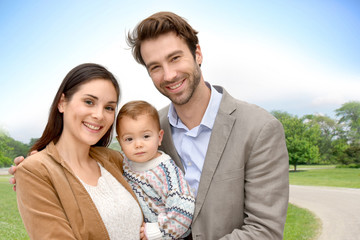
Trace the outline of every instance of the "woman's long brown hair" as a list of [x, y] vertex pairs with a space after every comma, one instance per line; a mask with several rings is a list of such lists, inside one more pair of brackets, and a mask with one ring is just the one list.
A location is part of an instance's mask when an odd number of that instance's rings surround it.
[[[111, 81], [113, 84], [117, 93], [118, 99], [119, 101], [120, 89], [119, 85], [114, 75], [102, 66], [97, 64], [91, 63], [86, 63], [78, 66], [72, 69], [66, 76], [62, 82], [53, 101], [50, 109], [48, 121], [44, 131], [42, 135], [31, 148], [29, 152], [35, 150], [39, 151], [43, 149], [52, 141], [57, 142], [62, 132], [63, 128], [63, 114], [58, 111], [58, 104], [61, 98], [62, 94], [64, 94], [66, 99], [69, 101], [72, 97], [78, 90], [80, 86], [89, 81], [93, 79], [103, 79]], [[106, 133], [94, 146], [108, 146], [112, 140], [113, 124]]]

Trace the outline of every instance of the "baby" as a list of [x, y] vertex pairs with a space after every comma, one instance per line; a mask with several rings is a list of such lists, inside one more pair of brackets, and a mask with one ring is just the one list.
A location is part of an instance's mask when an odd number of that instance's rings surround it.
[[149, 240], [158, 239], [177, 239], [185, 237], [189, 235], [193, 215], [195, 206], [195, 199], [186, 181], [182, 172], [176, 165], [170, 156], [158, 150], [158, 148], [161, 144], [164, 132], [160, 127], [158, 112], [153, 106], [144, 101], [132, 101], [125, 104], [120, 110], [118, 115], [116, 124], [117, 138], [125, 156], [123, 165], [124, 175], [132, 187], [139, 201], [144, 214], [145, 223], [145, 235]]

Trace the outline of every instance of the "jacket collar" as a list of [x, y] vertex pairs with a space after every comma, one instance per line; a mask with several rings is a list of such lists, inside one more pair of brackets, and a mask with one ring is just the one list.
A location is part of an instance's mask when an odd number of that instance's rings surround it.
[[[194, 221], [198, 215], [202, 207], [214, 175], [216, 169], [218, 165], [231, 132], [236, 119], [232, 114], [236, 109], [235, 99], [223, 88], [219, 86], [213, 86], [216, 90], [223, 94], [222, 98], [212, 131], [208, 148], [206, 155], [196, 199], [196, 205], [193, 220]], [[170, 155], [175, 162], [181, 169], [184, 173], [184, 168], [172, 140], [171, 132], [171, 128], [166, 114], [162, 114], [160, 120], [165, 133], [162, 145], [162, 149], [164, 149], [166, 153]], [[162, 110], [168, 112], [169, 106]]]

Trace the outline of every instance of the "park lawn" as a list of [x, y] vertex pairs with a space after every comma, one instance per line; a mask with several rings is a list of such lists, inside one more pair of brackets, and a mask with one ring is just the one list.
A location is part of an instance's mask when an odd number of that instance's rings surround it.
[[[297, 172], [290, 171], [289, 174], [290, 180], [290, 184], [299, 185], [328, 186], [354, 188], [360, 188], [360, 169], [350, 169], [335, 168], [331, 169], [317, 169], [301, 170]], [[18, 212], [16, 202], [16, 193], [12, 191], [11, 187], [8, 183], [9, 176], [0, 176], [0, 240], [5, 239], [29, 239], [27, 235]], [[289, 203], [284, 233], [284, 239], [287, 240], [297, 239], [310, 240], [314, 239], [319, 234], [321, 227], [320, 221], [310, 212], [305, 209], [299, 208]]]
[[0, 240], [16, 239], [18, 240], [25, 239], [29, 239], [23, 224], [17, 208], [16, 195], [8, 181], [10, 176], [0, 176], [0, 233]]
[[[21, 218], [17, 209], [16, 197], [16, 193], [12, 189], [8, 182], [9, 176], [0, 176], [0, 240], [16, 239], [18, 240], [25, 239], [29, 239], [29, 238], [23, 225]], [[317, 226], [316, 223], [317, 223], [313, 215], [308, 211], [289, 204], [284, 234], [284, 239], [287, 240], [300, 239], [309, 240], [313, 239], [312, 237], [316, 235], [316, 227], [307, 227], [310, 226]]]
[[360, 188], [360, 169], [344, 168], [334, 168], [330, 169], [320, 169], [300, 170], [295, 172], [290, 170], [289, 175], [290, 184], [296, 185], [317, 186], [343, 187], [346, 188]]
[[[297, 165], [297, 169], [302, 169], [300, 170], [307, 169], [319, 169], [330, 168], [334, 168], [337, 166], [335, 165]], [[294, 170], [294, 166], [293, 165], [289, 165], [289, 170]]]
[[315, 239], [320, 234], [321, 226], [321, 221], [311, 212], [305, 209], [303, 209], [289, 203], [287, 214], [287, 218], [286, 220], [283, 240], [311, 240]]

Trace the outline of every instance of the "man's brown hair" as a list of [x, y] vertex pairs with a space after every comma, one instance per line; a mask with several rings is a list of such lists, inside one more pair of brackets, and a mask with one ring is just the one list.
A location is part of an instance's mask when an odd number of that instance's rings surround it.
[[178, 36], [184, 39], [192, 54], [195, 60], [195, 53], [198, 42], [197, 31], [190, 26], [185, 19], [171, 12], [158, 12], [145, 19], [139, 23], [133, 31], [128, 33], [127, 40], [128, 45], [131, 47], [132, 53], [136, 61], [141, 64], [145, 66], [145, 63], [141, 55], [141, 45], [143, 41], [156, 38], [163, 34], [171, 32], [175, 32]]

